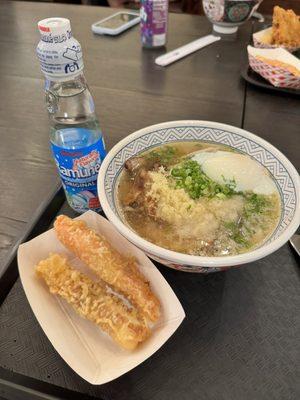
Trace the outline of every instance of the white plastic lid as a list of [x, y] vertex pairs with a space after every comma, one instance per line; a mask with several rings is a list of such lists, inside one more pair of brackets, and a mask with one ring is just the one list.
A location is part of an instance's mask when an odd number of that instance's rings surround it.
[[54, 35], [58, 35], [68, 33], [66, 32], [71, 31], [71, 27], [70, 20], [65, 18], [53, 17], [55, 18], [50, 18], [44, 19], [38, 22], [38, 28], [41, 34], [45, 34], [50, 33]]
[[72, 35], [71, 30], [71, 25], [69, 20], [65, 18], [48, 18], [38, 22], [38, 28], [41, 35], [41, 39], [37, 47], [37, 53], [40, 63], [42, 71], [47, 78], [54, 80], [68, 80], [82, 72], [83, 66], [82, 52], [80, 44]]

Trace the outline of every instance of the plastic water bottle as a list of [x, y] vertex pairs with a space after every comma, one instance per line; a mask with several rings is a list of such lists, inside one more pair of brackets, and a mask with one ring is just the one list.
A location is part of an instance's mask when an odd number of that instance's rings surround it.
[[164, 46], [166, 44], [167, 34], [168, 8], [168, 0], [141, 0], [140, 16], [141, 18], [141, 38], [143, 47], [149, 48], [160, 47]]
[[45, 79], [46, 103], [50, 119], [50, 142], [53, 156], [59, 172], [69, 205], [76, 211], [81, 213], [88, 210], [101, 211], [97, 190], [97, 176], [102, 161], [106, 154], [104, 141], [94, 109], [94, 103], [83, 73], [83, 64], [81, 47], [79, 43], [72, 35], [70, 21], [64, 18], [48, 18], [39, 22], [38, 27], [41, 34], [41, 39], [37, 47], [37, 53]]

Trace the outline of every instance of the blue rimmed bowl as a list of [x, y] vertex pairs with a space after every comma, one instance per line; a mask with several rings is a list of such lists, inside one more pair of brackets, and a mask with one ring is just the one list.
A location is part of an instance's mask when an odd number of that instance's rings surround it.
[[[151, 258], [169, 267], [183, 271], [203, 273], [215, 272], [225, 270], [231, 267], [249, 263], [264, 257], [275, 251], [287, 242], [297, 229], [300, 219], [300, 180], [297, 171], [287, 158], [278, 150], [268, 142], [249, 132], [232, 126], [214, 122], [204, 121], [174, 121], [151, 126], [133, 133], [122, 140], [110, 150], [101, 167], [98, 178], [98, 193], [103, 210], [108, 218], [123, 236], [145, 252]], [[117, 207], [117, 187], [119, 177], [127, 160], [151, 148], [162, 145], [160, 144], [199, 140], [207, 142], [226, 145], [250, 156], [268, 169], [277, 185], [281, 198], [281, 216], [277, 227], [273, 233], [259, 248], [246, 253], [234, 256], [206, 257], [187, 255], [162, 248], [142, 238], [123, 222]]]

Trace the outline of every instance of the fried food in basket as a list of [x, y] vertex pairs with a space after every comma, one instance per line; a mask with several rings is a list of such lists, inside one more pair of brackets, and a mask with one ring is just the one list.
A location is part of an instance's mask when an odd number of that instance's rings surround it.
[[280, 45], [288, 47], [300, 47], [300, 17], [295, 14], [293, 10], [287, 10], [283, 9], [278, 6], [275, 6], [273, 12], [272, 38], [272, 44], [276, 45]]
[[293, 75], [297, 77], [300, 77], [300, 70], [293, 66], [293, 65], [283, 62], [279, 60], [275, 60], [269, 59], [265, 57], [261, 56], [257, 56], [257, 59], [262, 61], [267, 64], [274, 67], [281, 68], [284, 70], [288, 71]]
[[55, 221], [54, 226], [58, 239], [96, 274], [97, 276], [114, 289], [127, 297], [133, 305], [137, 307], [144, 316], [149, 320], [153, 322], [157, 321], [160, 315], [160, 303], [154, 294], [145, 278], [139, 271], [134, 259], [129, 257], [125, 257], [112, 247], [105, 238], [88, 227], [85, 222], [73, 220], [67, 216], [61, 215]]
[[58, 254], [52, 254], [47, 259], [40, 261], [36, 268], [37, 275], [43, 279], [48, 286], [51, 293], [59, 295], [67, 301], [75, 310], [80, 315], [98, 325], [101, 329], [107, 333], [122, 347], [129, 350], [133, 350], [138, 344], [146, 339], [150, 334], [150, 330], [144, 320], [135, 309], [130, 309], [116, 296], [107, 292], [106, 287], [100, 282], [95, 282], [85, 275], [72, 267], [68, 262], [66, 258]]

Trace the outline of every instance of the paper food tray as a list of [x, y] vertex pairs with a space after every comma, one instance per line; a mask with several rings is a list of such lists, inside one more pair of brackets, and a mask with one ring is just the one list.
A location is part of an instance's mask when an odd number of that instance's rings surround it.
[[294, 52], [298, 50], [300, 48], [298, 47], [287, 47], [282, 45], [280, 46], [271, 44], [270, 41], [271, 41], [272, 27], [265, 29], [257, 32], [252, 35], [254, 47], [259, 48], [274, 49], [278, 48], [282, 48], [290, 52]]
[[261, 56], [268, 59], [281, 61], [284, 62], [289, 63], [294, 66], [298, 67], [299, 60], [298, 60], [293, 56], [282, 49], [269, 50], [258, 49], [248, 46], [248, 52], [249, 64], [252, 69], [268, 81], [273, 85], [277, 87], [289, 88], [294, 89], [300, 89], [300, 77], [293, 74], [287, 69], [282, 66], [274, 66], [269, 64], [263, 60], [257, 58], [257, 56]]
[[129, 254], [135, 257], [142, 272], [149, 281], [152, 289], [160, 300], [162, 311], [161, 319], [153, 326], [151, 337], [133, 351], [127, 351], [120, 348], [112, 339], [93, 323], [80, 317], [64, 300], [51, 294], [43, 281], [36, 276], [34, 267], [39, 261], [48, 257], [49, 253], [54, 252], [65, 254], [75, 267], [88, 273], [87, 269], [82, 262], [73, 255], [59, 242], [53, 229], [52, 229], [21, 245], [18, 250], [18, 262], [21, 281], [31, 307], [40, 325], [55, 349], [71, 368], [79, 375], [92, 384], [103, 384], [112, 380], [129, 371], [147, 359], [161, 347], [177, 329], [185, 317], [184, 311], [179, 301], [169, 285], [154, 265], [145, 254], [121, 236], [109, 221], [94, 212], [90, 211], [75, 219], [84, 220], [90, 228], [104, 235], [117, 250], [125, 254]]

